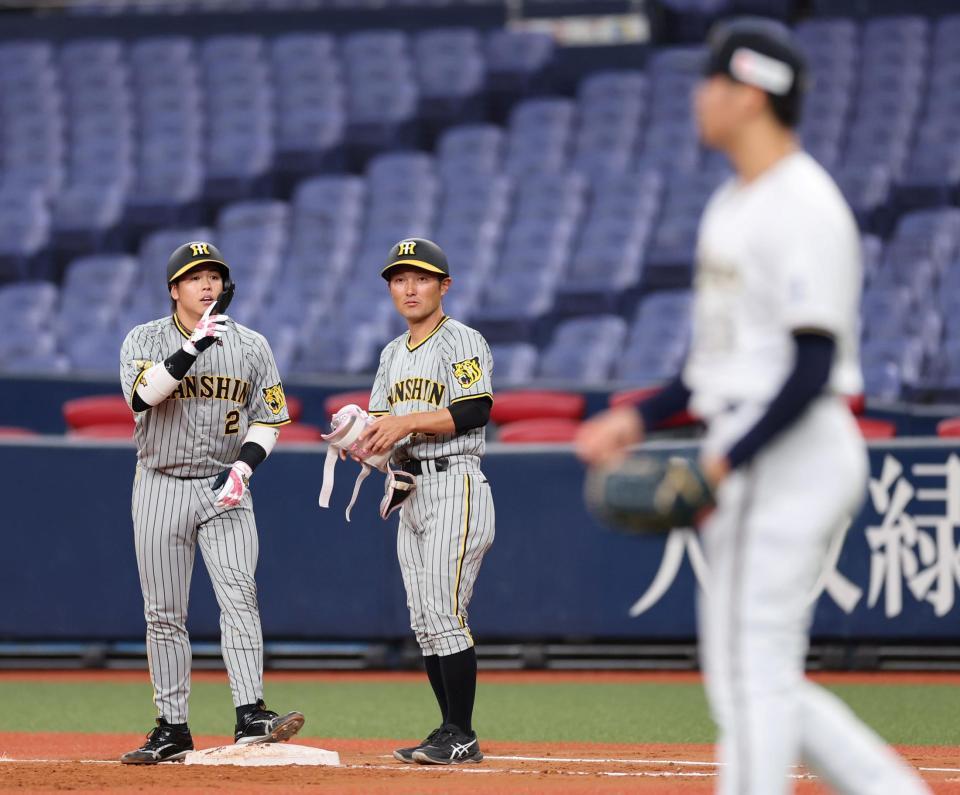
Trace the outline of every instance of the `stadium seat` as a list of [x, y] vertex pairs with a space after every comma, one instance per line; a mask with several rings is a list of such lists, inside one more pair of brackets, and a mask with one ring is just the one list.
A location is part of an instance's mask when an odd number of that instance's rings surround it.
[[[300, 398], [286, 394], [286, 403], [288, 414], [292, 424], [298, 423], [302, 417], [303, 409], [303, 403]], [[285, 433], [289, 426], [283, 426], [283, 430]]]
[[70, 437], [77, 437], [97, 439], [133, 439], [134, 423], [132, 416], [129, 423], [111, 422], [87, 425], [77, 428], [71, 429], [68, 434]]
[[499, 427], [497, 437], [497, 441], [504, 443], [569, 443], [573, 441], [581, 423], [575, 420], [557, 417], [516, 420]]
[[890, 421], [872, 418], [862, 417], [857, 417], [857, 423], [865, 439], [881, 439], [892, 438], [897, 435], [897, 431], [896, 424]]
[[586, 398], [581, 393], [543, 390], [519, 390], [509, 392], [497, 393], [491, 413], [491, 420], [498, 425], [502, 425], [522, 420], [551, 419], [582, 420], [586, 406]]
[[122, 395], [115, 394], [107, 394], [76, 398], [66, 401], [61, 408], [68, 428], [76, 430], [90, 426], [109, 424], [128, 424], [132, 429], [134, 420], [132, 411]]
[[616, 315], [600, 315], [564, 321], [557, 328], [550, 343], [541, 354], [538, 376], [543, 379], [574, 381], [584, 384], [604, 383], [609, 380], [614, 364], [622, 353], [627, 331], [626, 321]]
[[937, 425], [937, 435], [940, 437], [947, 437], [951, 438], [960, 437], [960, 417], [951, 417], [940, 421]]
[[322, 431], [319, 427], [305, 423], [294, 422], [288, 425], [282, 427], [277, 444], [318, 442], [322, 441]]
[[[521, 386], [533, 380], [538, 360], [538, 352], [535, 346], [528, 343], [507, 343], [491, 346], [491, 351], [495, 365], [494, 380], [497, 388], [504, 386]], [[498, 395], [495, 400], [499, 399]]]
[[328, 420], [342, 408], [349, 404], [355, 404], [366, 410], [369, 409], [370, 390], [356, 390], [354, 391], [342, 392], [329, 395], [324, 402], [324, 408], [325, 414]]
[[0, 426], [0, 438], [14, 439], [18, 438], [34, 436], [38, 435], [38, 432], [32, 429], [15, 426]]

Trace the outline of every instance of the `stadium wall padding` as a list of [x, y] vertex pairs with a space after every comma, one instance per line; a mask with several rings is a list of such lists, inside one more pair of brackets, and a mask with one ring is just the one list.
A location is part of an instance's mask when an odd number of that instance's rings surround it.
[[[596, 525], [581, 500], [582, 468], [568, 449], [510, 449], [495, 445], [484, 463], [498, 510], [496, 540], [481, 570], [469, 619], [477, 639], [655, 641], [693, 639], [698, 537], [689, 531], [656, 538], [626, 538]], [[144, 628], [129, 506], [136, 458], [132, 445], [42, 440], [25, 443], [0, 442], [0, 467], [5, 474], [0, 627], [0, 641], [118, 640], [142, 638]], [[404, 596], [395, 555], [396, 516], [387, 524], [377, 516], [382, 479], [374, 475], [364, 484], [350, 524], [342, 516], [357, 469], [352, 463], [339, 464], [331, 510], [316, 505], [324, 454], [319, 448], [280, 448], [255, 475], [253, 489], [261, 542], [258, 581], [265, 637], [269, 639], [370, 640], [406, 638], [409, 634]], [[960, 446], [943, 442], [917, 440], [872, 446], [873, 483], [864, 508], [851, 527], [815, 610], [814, 635], [817, 639], [919, 641], [955, 640], [960, 632], [955, 603], [960, 576]], [[203, 565], [195, 565], [189, 626], [195, 638], [218, 637], [218, 613]], [[633, 618], [629, 609], [645, 597], [650, 607]]]

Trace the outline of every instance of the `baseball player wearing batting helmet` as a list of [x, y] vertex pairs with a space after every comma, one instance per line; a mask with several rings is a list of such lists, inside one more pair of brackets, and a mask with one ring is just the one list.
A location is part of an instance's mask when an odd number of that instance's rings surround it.
[[467, 611], [482, 560], [494, 537], [494, 508], [490, 487], [480, 467], [485, 447], [485, 429], [492, 405], [492, 357], [486, 340], [476, 331], [443, 314], [442, 299], [451, 285], [446, 255], [434, 242], [413, 237], [396, 243], [382, 272], [395, 306], [409, 330], [383, 348], [370, 399], [370, 413], [378, 418], [360, 437], [359, 444], [373, 454], [392, 451], [392, 465], [415, 477], [416, 487], [400, 508], [397, 548], [411, 622], [440, 711], [441, 723], [420, 745], [396, 750], [393, 755], [402, 762], [428, 764], [479, 763], [483, 758], [472, 722], [477, 670], [474, 642], [467, 621]]
[[122, 756], [123, 764], [149, 764], [180, 759], [194, 748], [186, 717], [191, 668], [191, 648], [185, 625], [190, 582], [198, 543], [221, 610], [221, 644], [236, 709], [235, 742], [240, 743], [276, 742], [291, 738], [302, 726], [305, 718], [297, 711], [281, 716], [267, 709], [263, 701], [263, 643], [254, 575], [258, 557], [258, 537], [248, 482], [255, 469], [272, 452], [281, 426], [289, 422], [282, 385], [267, 339], [223, 315], [233, 293], [229, 267], [214, 244], [195, 240], [176, 249], [168, 261], [167, 282], [174, 309], [172, 315], [136, 327], [128, 333], [119, 355], [123, 392], [136, 417], [137, 464], [132, 503], [135, 547], [147, 625], [147, 655], [159, 718], [143, 746]]
[[658, 394], [635, 409], [612, 410], [584, 424], [576, 444], [581, 458], [598, 465], [623, 455], [626, 446], [642, 440], [645, 431], [687, 406], [708, 424], [699, 464], [713, 488], [717, 507], [703, 522], [702, 542], [710, 570], [709, 586], [698, 598], [699, 633], [707, 693], [719, 731], [719, 792], [728, 795], [778, 795], [793, 790], [787, 773], [802, 758], [840, 793], [926, 793], [919, 777], [837, 698], [804, 678], [811, 609], [808, 598], [825, 563], [828, 545], [863, 501], [868, 467], [865, 445], [843, 397], [862, 391], [857, 345], [861, 268], [859, 237], [853, 215], [830, 176], [800, 147], [791, 127], [798, 121], [806, 71], [803, 59], [788, 30], [775, 22], [747, 19], [719, 25], [710, 36], [705, 74], [695, 94], [695, 115], [703, 142], [727, 154], [736, 172], [710, 199], [701, 221], [696, 256], [692, 343], [683, 371]]

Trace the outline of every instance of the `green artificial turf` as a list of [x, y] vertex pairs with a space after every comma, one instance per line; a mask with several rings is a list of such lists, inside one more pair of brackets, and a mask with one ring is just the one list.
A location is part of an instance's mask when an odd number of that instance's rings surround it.
[[[701, 685], [688, 683], [480, 683], [474, 725], [483, 737], [497, 740], [638, 743], [709, 743], [715, 738]], [[435, 704], [427, 682], [268, 682], [266, 693], [269, 706], [279, 711], [299, 708], [307, 717], [304, 736], [355, 738], [420, 737], [439, 722]], [[154, 716], [151, 688], [144, 684], [0, 681], [0, 731], [147, 732]], [[849, 684], [830, 687], [891, 743], [922, 745], [960, 745], [960, 688], [948, 685]], [[231, 734], [233, 713], [227, 684], [195, 682], [190, 703], [190, 726], [196, 734]]]

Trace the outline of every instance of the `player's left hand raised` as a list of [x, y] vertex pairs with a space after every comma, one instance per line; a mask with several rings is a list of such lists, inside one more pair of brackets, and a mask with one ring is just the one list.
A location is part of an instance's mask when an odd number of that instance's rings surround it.
[[252, 474], [252, 470], [248, 464], [243, 461], [236, 461], [231, 468], [223, 471], [214, 482], [211, 487], [217, 494], [214, 503], [216, 507], [234, 507], [239, 505], [248, 490], [249, 479]]
[[385, 415], [375, 420], [361, 435], [358, 440], [358, 445], [372, 454], [383, 453], [392, 449], [395, 444], [412, 432], [411, 424], [408, 417], [389, 415]]

